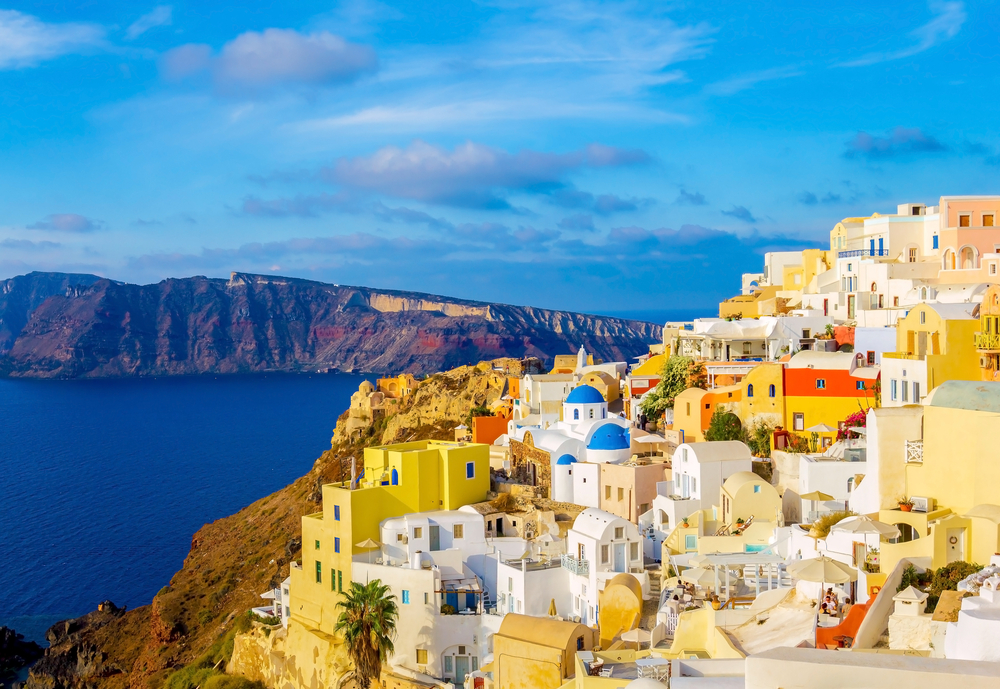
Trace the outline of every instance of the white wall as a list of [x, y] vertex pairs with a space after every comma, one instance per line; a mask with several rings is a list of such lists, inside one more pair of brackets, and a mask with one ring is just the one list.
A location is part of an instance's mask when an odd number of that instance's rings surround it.
[[572, 477], [574, 502], [580, 506], [600, 508], [600, 465], [591, 463], [575, 463], [573, 467]]
[[[895, 359], [886, 357], [883, 362], [881, 375], [882, 387], [882, 405], [886, 407], [897, 407], [909, 404], [919, 404], [928, 393], [926, 360]], [[919, 395], [922, 400], [915, 400], [913, 394], [913, 382], [919, 383]], [[897, 395], [894, 400], [892, 394], [892, 380], [897, 380]], [[907, 400], [903, 400], [903, 386], [907, 388]]]
[[873, 351], [875, 355], [875, 365], [882, 366], [882, 353], [887, 352], [894, 352], [896, 348], [896, 327], [857, 327], [855, 331], [855, 352], [867, 355], [867, 351]]

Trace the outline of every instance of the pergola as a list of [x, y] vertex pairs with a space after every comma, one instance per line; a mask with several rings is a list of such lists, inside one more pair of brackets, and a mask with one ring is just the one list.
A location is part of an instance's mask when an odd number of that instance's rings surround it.
[[731, 597], [731, 579], [730, 570], [735, 569], [742, 569], [748, 566], [756, 568], [757, 574], [754, 578], [755, 588], [755, 596], [759, 595], [762, 572], [760, 568], [765, 568], [767, 579], [767, 590], [774, 589], [774, 579], [780, 580], [780, 565], [785, 562], [785, 558], [776, 554], [763, 552], [753, 553], [720, 553], [702, 554], [688, 558], [689, 565], [695, 565], [706, 568], [714, 568], [715, 574], [715, 583], [714, 592], [718, 596], [720, 592], [720, 568], [724, 569], [725, 590], [727, 595]]

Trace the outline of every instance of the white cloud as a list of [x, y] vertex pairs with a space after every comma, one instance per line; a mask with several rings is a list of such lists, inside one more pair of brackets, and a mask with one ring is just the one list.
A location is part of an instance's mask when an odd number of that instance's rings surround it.
[[46, 23], [33, 16], [12, 10], [0, 10], [0, 70], [31, 67], [43, 62], [63, 55], [103, 48], [105, 32], [101, 26], [84, 23]]
[[734, 77], [710, 84], [705, 88], [705, 92], [712, 95], [731, 95], [751, 88], [760, 83], [789, 78], [802, 75], [803, 71], [796, 65], [768, 69]]
[[912, 46], [895, 51], [870, 53], [856, 60], [841, 63], [835, 66], [850, 67], [865, 66], [881, 62], [894, 60], [912, 56], [927, 50], [956, 36], [967, 18], [963, 2], [931, 2], [929, 6], [935, 17], [929, 22], [910, 32], [910, 34], [916, 41]]
[[133, 40], [149, 30], [156, 27], [163, 26], [168, 26], [172, 24], [172, 7], [168, 5], [161, 5], [156, 7], [150, 12], [142, 16], [127, 28], [125, 36], [127, 40]]
[[223, 46], [219, 54], [213, 56], [210, 47], [191, 43], [174, 49], [162, 56], [161, 67], [165, 76], [172, 79], [184, 78], [200, 71], [210, 71], [217, 85], [223, 89], [256, 89], [282, 85], [301, 84], [316, 85], [348, 81], [377, 68], [376, 54], [370, 47], [349, 42], [340, 37], [325, 31], [305, 34], [289, 29], [268, 28], [262, 32], [245, 32]]
[[61, 213], [47, 216], [45, 219], [34, 223], [27, 226], [27, 229], [74, 233], [87, 233], [100, 229], [101, 225], [100, 221], [96, 221], [75, 213]]

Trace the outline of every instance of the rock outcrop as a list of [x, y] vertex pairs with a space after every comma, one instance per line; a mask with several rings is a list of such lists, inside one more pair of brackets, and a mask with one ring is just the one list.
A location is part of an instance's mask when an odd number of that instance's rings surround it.
[[22, 635], [5, 626], [0, 626], [0, 682], [15, 676], [18, 671], [30, 665], [43, 655], [43, 649], [33, 641], [26, 641]]
[[229, 281], [199, 277], [166, 280], [154, 285], [129, 285], [91, 276], [33, 273], [0, 283], [0, 375], [50, 378], [148, 376], [324, 370], [427, 373], [487, 359], [537, 357], [550, 363], [555, 354], [577, 351], [580, 345], [604, 360], [627, 360], [644, 353], [661, 338], [661, 328], [651, 323], [518, 306], [482, 303], [422, 294], [325, 284], [306, 280], [234, 273]]

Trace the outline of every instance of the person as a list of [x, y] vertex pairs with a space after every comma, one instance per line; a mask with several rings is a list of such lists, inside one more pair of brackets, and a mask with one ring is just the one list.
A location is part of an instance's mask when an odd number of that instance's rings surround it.
[[837, 596], [832, 587], [827, 589], [827, 594], [830, 598], [836, 605], [837, 602]]
[[820, 610], [820, 614], [826, 615], [830, 615], [829, 614], [828, 604], [825, 602], [821, 604]]
[[679, 596], [675, 594], [668, 602], [667, 606], [675, 615], [679, 614], [680, 601]]
[[849, 612], [852, 607], [852, 601], [850, 597], [846, 597], [841, 612], [842, 619], [846, 619]]

